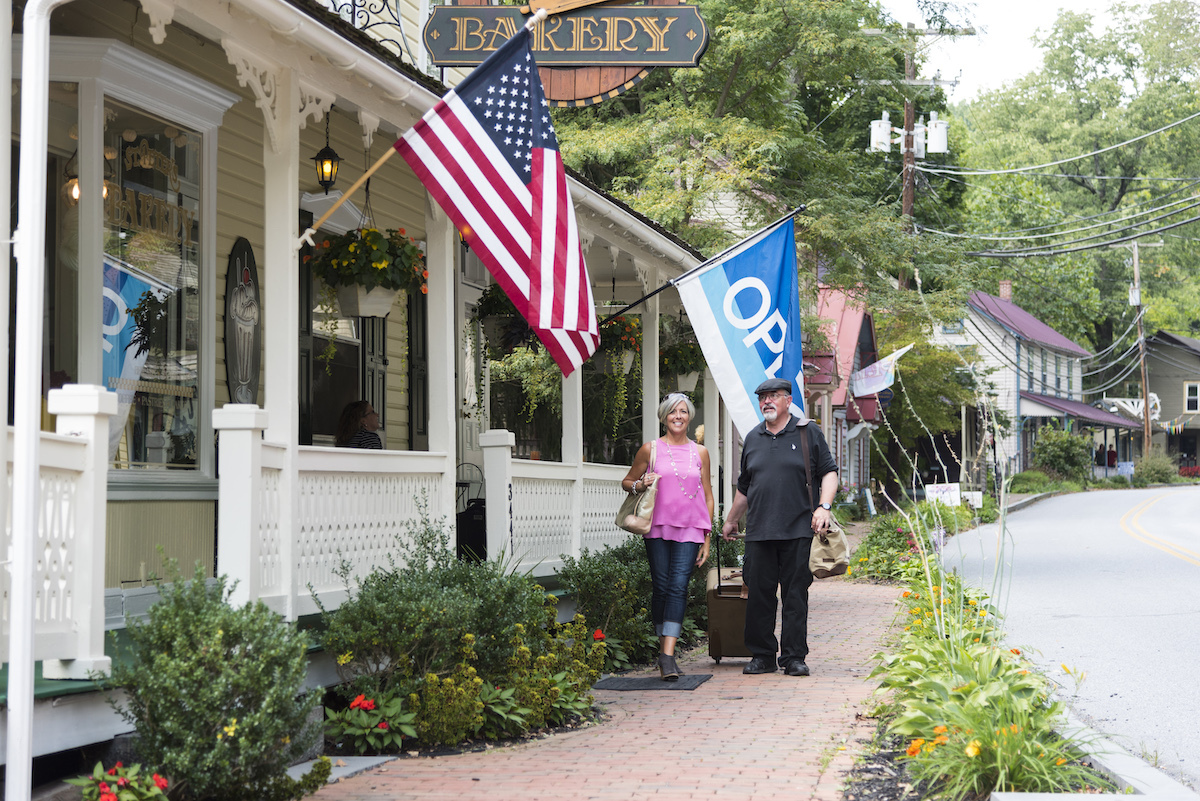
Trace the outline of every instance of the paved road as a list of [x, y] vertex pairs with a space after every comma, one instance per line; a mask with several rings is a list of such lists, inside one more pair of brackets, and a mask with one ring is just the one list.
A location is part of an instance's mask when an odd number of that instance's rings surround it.
[[[946, 549], [946, 565], [960, 564], [964, 578], [990, 592], [1006, 618], [1009, 644], [1023, 648], [1071, 696], [1075, 683], [1062, 671], [1062, 663], [1087, 676], [1071, 703], [1080, 720], [1197, 791], [1200, 787], [1200, 571], [1200, 487], [1088, 492], [1045, 499], [1008, 516], [1005, 537], [998, 537], [998, 525], [985, 526], [952, 539]], [[998, 540], [1002, 546], [999, 576], [995, 570]]]

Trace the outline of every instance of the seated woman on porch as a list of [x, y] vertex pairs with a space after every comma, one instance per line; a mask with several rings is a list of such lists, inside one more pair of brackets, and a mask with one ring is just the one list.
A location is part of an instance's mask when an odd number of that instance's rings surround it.
[[676, 681], [681, 673], [674, 656], [676, 642], [681, 633], [687, 598], [688, 581], [694, 567], [701, 566], [707, 561], [714, 503], [711, 488], [709, 452], [688, 437], [688, 427], [696, 409], [685, 394], [672, 392], [658, 407], [658, 416], [666, 431], [665, 436], [642, 445], [621, 485], [629, 492], [643, 492], [662, 478], [654, 505], [650, 531], [644, 536], [652, 580], [651, 613], [660, 648], [658, 665], [663, 681]]
[[369, 401], [361, 400], [350, 403], [343, 409], [338, 422], [335, 443], [339, 447], [374, 449], [382, 449], [381, 437], [375, 433], [379, 426], [379, 415], [373, 409]]

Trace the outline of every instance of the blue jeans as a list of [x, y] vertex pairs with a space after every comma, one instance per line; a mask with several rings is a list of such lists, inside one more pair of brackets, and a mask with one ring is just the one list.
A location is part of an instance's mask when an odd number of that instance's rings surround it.
[[700, 543], [670, 541], [657, 538], [646, 538], [645, 542], [649, 563], [652, 582], [651, 614], [656, 635], [679, 638], [686, 607], [688, 582], [700, 550]]

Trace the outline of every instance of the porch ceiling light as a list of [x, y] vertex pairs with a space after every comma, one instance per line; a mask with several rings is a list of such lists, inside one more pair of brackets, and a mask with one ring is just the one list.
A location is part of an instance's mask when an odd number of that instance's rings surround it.
[[332, 106], [326, 115], [325, 136], [325, 146], [312, 158], [315, 164], [318, 184], [322, 187], [327, 194], [336, 181], [339, 166], [341, 159], [338, 155], [329, 145], [329, 119], [332, 112]]

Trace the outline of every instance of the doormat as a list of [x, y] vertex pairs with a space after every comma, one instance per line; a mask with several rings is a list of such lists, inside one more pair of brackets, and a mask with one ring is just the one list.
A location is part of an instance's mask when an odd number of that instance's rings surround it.
[[675, 682], [664, 681], [658, 676], [625, 677], [621, 676], [610, 676], [602, 679], [594, 685], [593, 689], [618, 691], [681, 690], [694, 690], [706, 681], [711, 678], [713, 674], [684, 674]]

